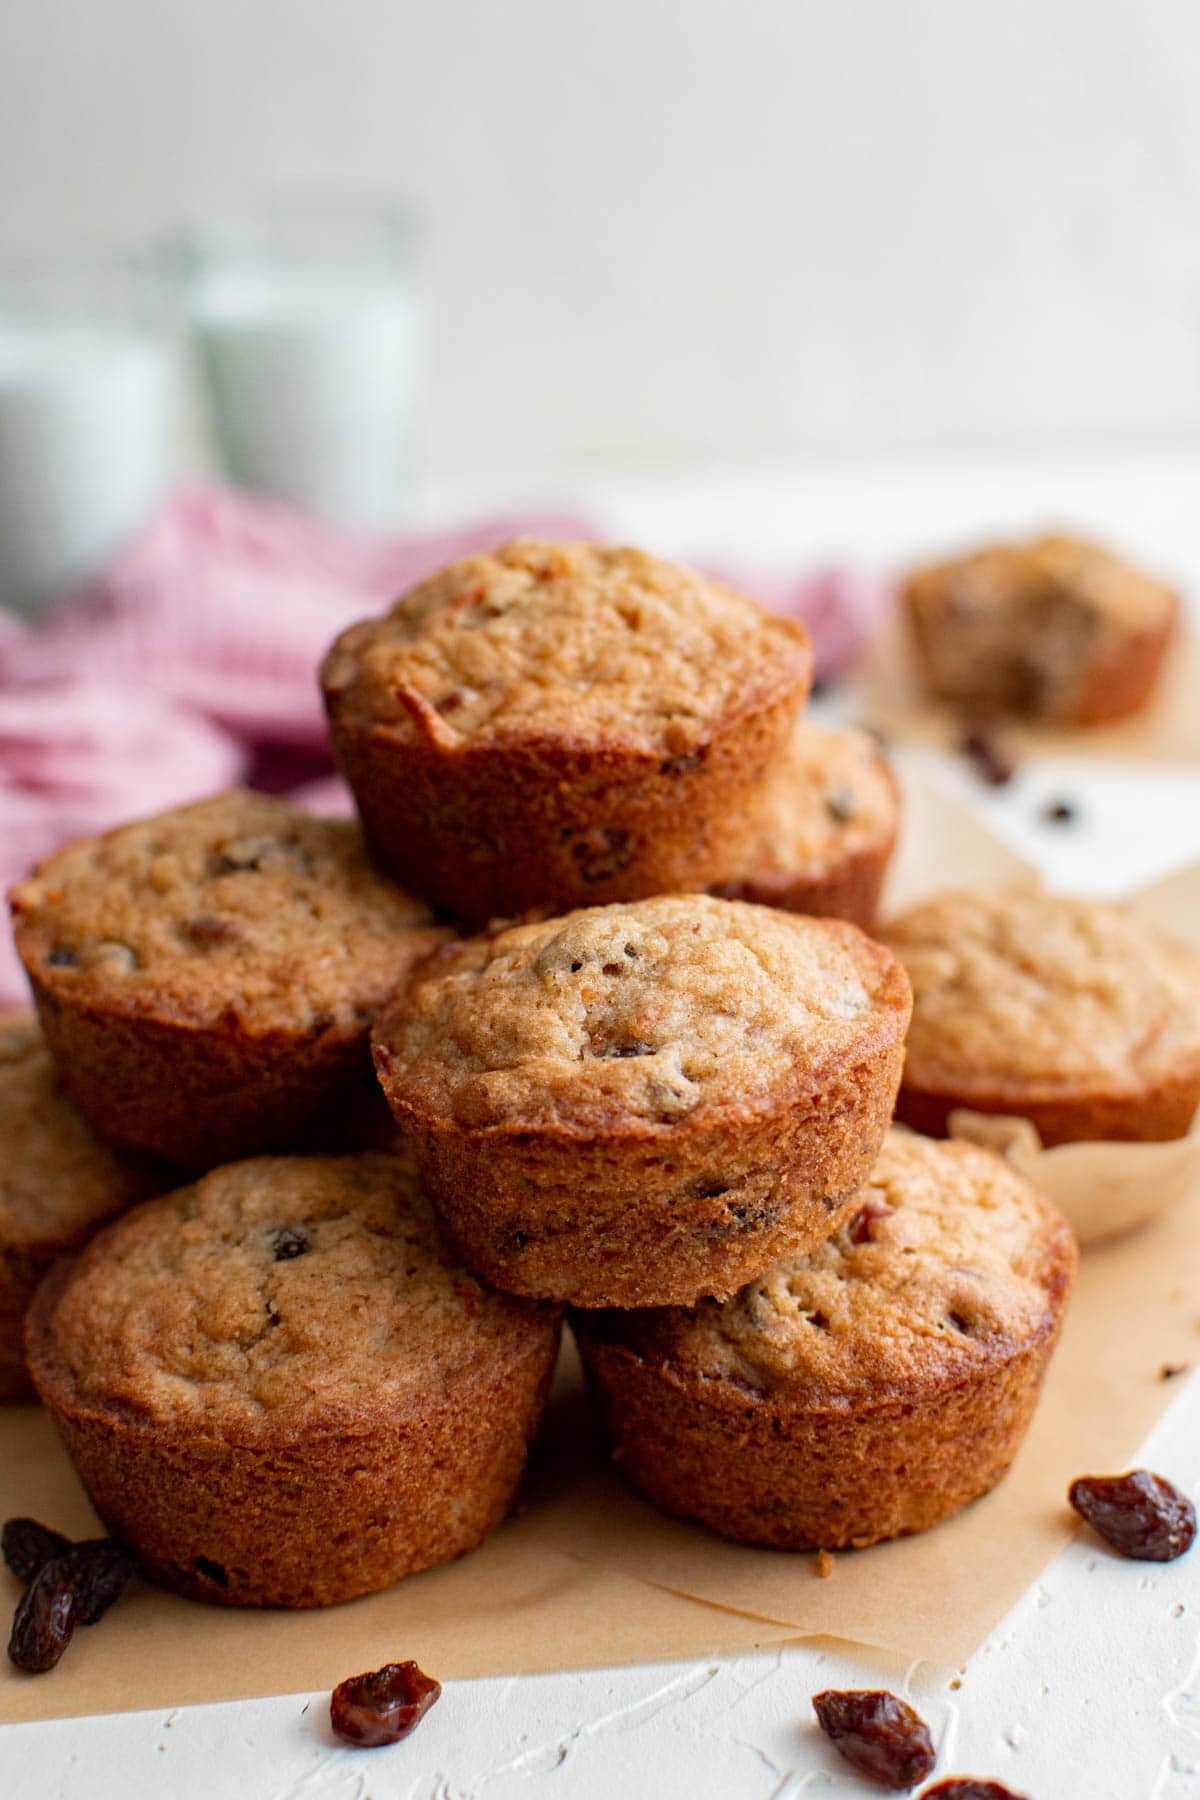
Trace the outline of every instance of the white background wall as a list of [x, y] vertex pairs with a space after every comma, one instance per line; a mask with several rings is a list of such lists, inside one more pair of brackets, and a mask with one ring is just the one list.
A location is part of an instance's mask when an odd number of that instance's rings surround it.
[[142, 231], [184, 211], [233, 205], [281, 185], [329, 184], [408, 193], [428, 214], [437, 312], [431, 450], [437, 469], [533, 462], [651, 462], [978, 442], [1016, 444], [1200, 435], [1200, 4], [1192, 0], [392, 0], [4, 0], [0, 10], [0, 244]]

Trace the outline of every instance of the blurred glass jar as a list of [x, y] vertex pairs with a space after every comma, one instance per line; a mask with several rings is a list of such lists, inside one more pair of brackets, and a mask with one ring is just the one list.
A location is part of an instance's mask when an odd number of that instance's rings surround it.
[[34, 612], [100, 571], [147, 520], [169, 485], [174, 445], [176, 388], [169, 280], [159, 259], [116, 255], [0, 261], [0, 605]]
[[366, 204], [280, 206], [258, 215], [194, 226], [178, 239], [200, 375], [221, 463], [234, 481], [336, 523], [371, 528], [394, 521], [411, 479], [422, 369], [422, 323], [412, 225], [396, 206]]

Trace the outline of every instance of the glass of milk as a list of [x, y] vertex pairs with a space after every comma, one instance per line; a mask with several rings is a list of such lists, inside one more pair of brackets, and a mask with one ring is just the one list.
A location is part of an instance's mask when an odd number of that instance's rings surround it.
[[33, 613], [99, 572], [148, 519], [169, 483], [174, 442], [174, 370], [169, 318], [169, 290], [161, 269], [133, 258], [0, 264], [0, 606]]
[[400, 513], [411, 476], [422, 370], [420, 309], [410, 225], [397, 208], [376, 205], [317, 205], [287, 208], [194, 229], [184, 239], [191, 328], [220, 460], [234, 481], [333, 522], [366, 528], [386, 526]]

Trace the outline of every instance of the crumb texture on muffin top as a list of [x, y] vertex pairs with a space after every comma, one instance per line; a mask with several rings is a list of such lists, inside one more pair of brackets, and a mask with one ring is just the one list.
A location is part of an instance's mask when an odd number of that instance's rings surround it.
[[798, 684], [807, 689], [811, 661], [806, 633], [795, 623], [772, 615], [728, 588], [638, 550], [520, 539], [490, 554], [470, 556], [441, 570], [402, 597], [385, 617], [352, 627], [333, 647], [321, 672], [326, 694], [367, 723], [428, 737], [444, 746], [546, 735], [640, 744], [653, 751], [679, 755], [704, 742], [719, 720], [763, 704]]
[[429, 910], [389, 882], [372, 864], [357, 822], [311, 816], [288, 804], [250, 791], [236, 790], [69, 845], [42, 863], [10, 896], [19, 951], [32, 976], [62, 998], [137, 1016], [156, 1015], [200, 1025], [228, 1024], [253, 1031], [363, 1028], [405, 971], [414, 953], [439, 941]]
[[98, 1143], [58, 1085], [54, 1067], [32, 1016], [0, 1020], [0, 1144], [4, 1149], [0, 1172], [0, 1247], [35, 1251], [45, 1245], [67, 1245], [110, 1212], [144, 1197], [164, 1182], [145, 1165], [119, 1157]]
[[1028, 1347], [1054, 1328], [1076, 1263], [1074, 1242], [1066, 1222], [1032, 1186], [995, 1155], [963, 1143], [935, 1143], [893, 1126], [861, 1198], [861, 1210], [819, 1249], [775, 1269], [724, 1303], [706, 1299], [691, 1309], [652, 1309], [613, 1319], [610, 1329], [644, 1358], [686, 1377], [749, 1387], [798, 1404], [831, 1409], [965, 1381], [983, 1366]]
[[204, 1416], [207, 1430], [254, 1434], [258, 1430], [345, 1428], [444, 1398], [447, 1386], [483, 1361], [524, 1346], [553, 1313], [496, 1293], [452, 1263], [440, 1244], [433, 1216], [405, 1158], [372, 1154], [338, 1158], [262, 1158], [224, 1166], [193, 1185], [136, 1208], [109, 1227], [82, 1253], [58, 1295], [48, 1322], [54, 1362], [70, 1382], [75, 1405], [92, 1404], [151, 1422]]
[[894, 920], [882, 934], [905, 965], [914, 988], [914, 1013], [908, 1041], [906, 1076], [924, 1087], [970, 1096], [973, 1088], [992, 1094], [1009, 1082], [1052, 1095], [1099, 1089], [1135, 1092], [1167, 1074], [1200, 1069], [1200, 958], [1121, 906], [1041, 894], [998, 890], [941, 894]]
[[588, 909], [451, 946], [425, 966], [376, 1029], [376, 1052], [389, 1097], [419, 1115], [431, 1111], [471, 1127], [510, 1122], [602, 1129], [626, 1122], [669, 1124], [701, 1112], [752, 1112], [790, 1087], [816, 1090], [848, 1061], [861, 1062], [893, 1045], [904, 1032], [909, 1006], [908, 983], [892, 956], [852, 926], [704, 896], [676, 896]]
[[896, 831], [898, 795], [895, 780], [869, 733], [856, 729], [825, 731], [802, 720], [797, 723], [788, 751], [763, 791], [757, 846], [747, 865], [748, 869], [800, 870], [817, 878], [847, 857], [873, 847]]

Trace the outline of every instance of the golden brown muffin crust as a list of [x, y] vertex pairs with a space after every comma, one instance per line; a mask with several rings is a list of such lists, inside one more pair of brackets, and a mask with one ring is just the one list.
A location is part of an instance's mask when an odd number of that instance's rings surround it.
[[353, 627], [333, 648], [322, 671], [323, 686], [347, 714], [446, 746], [547, 737], [637, 744], [655, 753], [684, 754], [708, 737], [716, 720], [755, 706], [809, 678], [810, 655], [804, 631], [716, 583], [635, 549], [517, 539], [492, 554], [470, 556], [445, 568], [401, 598], [385, 617]]
[[815, 1090], [850, 1057], [860, 1058], [877, 1036], [881, 1047], [902, 1029], [909, 1002], [906, 982], [892, 958], [850, 925], [805, 919], [738, 902], [694, 895], [610, 905], [506, 930], [449, 948], [427, 962], [376, 1028], [377, 1055], [392, 1103], [419, 1114], [442, 1113], [467, 1126], [533, 1125], [583, 1131], [671, 1125], [684, 1118], [700, 1123], [726, 1115], [750, 1117], [790, 1088]]
[[1005, 1164], [973, 1146], [936, 1144], [893, 1131], [888, 1136], [855, 1212], [828, 1242], [802, 1257], [791, 1256], [726, 1303], [625, 1314], [576, 1315], [573, 1321], [597, 1402], [623, 1472], [667, 1512], [695, 1519], [733, 1540], [796, 1549], [859, 1547], [929, 1528], [990, 1489], [1008, 1469], [1027, 1428], [1060, 1328], [1077, 1255], [1067, 1223]]
[[904, 1079], [924, 1089], [945, 1090], [970, 1105], [972, 1095], [1052, 1098], [1115, 1092], [1133, 1096], [1178, 1073], [1200, 1078], [1200, 958], [1119, 906], [1049, 895], [998, 891], [944, 893], [900, 916], [882, 934], [909, 971], [915, 998]]
[[10, 894], [18, 950], [39, 986], [71, 1006], [102, 1008], [110, 1015], [235, 1028], [254, 1034], [364, 1027], [416, 950], [439, 941], [428, 909], [389, 883], [373, 866], [356, 823], [311, 817], [284, 802], [239, 789], [72, 844], [50, 857]]
[[706, 1300], [690, 1311], [646, 1312], [615, 1321], [616, 1334], [650, 1362], [660, 1362], [685, 1381], [732, 1382], [739, 1404], [748, 1385], [775, 1400], [835, 1411], [969, 1381], [995, 1361], [1024, 1350], [1056, 1325], [1074, 1259], [1069, 1230], [1051, 1206], [1003, 1161], [970, 1145], [935, 1143], [893, 1128], [860, 1199], [863, 1210], [809, 1256], [780, 1266], [724, 1304]]
[[195, 1423], [205, 1434], [246, 1443], [323, 1430], [354, 1429], [374, 1417], [403, 1417], [498, 1355], [525, 1349], [546, 1329], [547, 1310], [497, 1294], [454, 1264], [440, 1245], [430, 1208], [403, 1157], [363, 1155], [343, 1158], [262, 1158], [218, 1169], [199, 1183], [141, 1206], [109, 1227], [83, 1252], [58, 1295], [51, 1320], [57, 1376], [68, 1384], [73, 1405], [161, 1425]]
[[896, 836], [899, 800], [895, 778], [870, 734], [860, 730], [825, 731], [802, 720], [797, 725], [786, 756], [772, 776], [762, 798], [757, 849], [747, 865], [750, 878], [774, 871], [801, 872], [812, 878], [820, 877], [843, 861]]
[[1179, 608], [1175, 593], [1097, 545], [1063, 535], [1048, 535], [1026, 544], [990, 546], [956, 560], [915, 570], [904, 583], [904, 597], [928, 678], [938, 695], [964, 704], [999, 706], [1079, 722], [1119, 717], [1146, 703]]
[[97, 1141], [59, 1087], [54, 1067], [32, 1015], [0, 1020], [0, 1145], [4, 1154], [0, 1170], [0, 1248], [15, 1250], [65, 1249], [112, 1212], [147, 1196], [163, 1179], [157, 1170], [114, 1154]]

